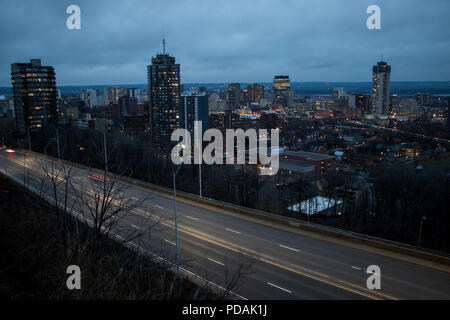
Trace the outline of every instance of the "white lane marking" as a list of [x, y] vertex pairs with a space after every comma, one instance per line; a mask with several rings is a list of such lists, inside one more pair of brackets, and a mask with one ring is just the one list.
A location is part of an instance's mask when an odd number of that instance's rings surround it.
[[199, 221], [199, 219], [189, 216], [185, 216], [188, 218], [196, 221]]
[[175, 246], [176, 244], [168, 240], [164, 239], [164, 241]]
[[363, 269], [359, 267], [352, 266], [352, 268], [360, 271]]
[[140, 230], [140, 227], [137, 226], [133, 224], [131, 224], [131, 227], [136, 228], [134, 229]]
[[226, 265], [216, 260], [210, 258], [206, 258], [209, 260], [213, 262], [222, 266], [224, 266]]
[[297, 252], [300, 252], [298, 251], [300, 250], [296, 249], [282, 245], [280, 245], [280, 247], [290, 250]]
[[160, 209], [165, 209], [162, 207], [157, 205], [153, 205], [157, 208]]
[[240, 232], [227, 228], [226, 229], [227, 231], [232, 232], [238, 234], [242, 234]]
[[[198, 279], [202, 280], [203, 281], [202, 284], [202, 286], [205, 280], [206, 282], [206, 284], [211, 284], [222, 290], [226, 291], [227, 290], [219, 285], [218, 285], [213, 282], [207, 280], [186, 269], [185, 269], [182, 267], [180, 267], [180, 270], [193, 276]], [[242, 300], [248, 300], [248, 299], [235, 293], [231, 291], [229, 291], [233, 296], [237, 297]]]
[[274, 287], [289, 293], [293, 293], [291, 291], [281, 287], [273, 284], [269, 282], [267, 282], [267, 284]]
[[[202, 285], [206, 282], [207, 284], [211, 284], [220, 289], [242, 300], [248, 300], [248, 299], [224, 288], [217, 284], [201, 277], [193, 272], [188, 270], [181, 267], [180, 268], [181, 271], [200, 280]], [[128, 242], [133, 246], [145, 251], [146, 252], [153, 257], [155, 257], [160, 261], [164, 261], [166, 262], [167, 260], [141, 247], [140, 247], [135, 244], [131, 242]], [[69, 212], [76, 216], [77, 216], [78, 220], [82, 215], [73, 210], [69, 209]], [[119, 239], [124, 240], [124, 238], [112, 232], [112, 233], [115, 237]], [[29, 186], [29, 189], [32, 190], [37, 193], [39, 192], [36, 189], [34, 190], [32, 186]], [[16, 178], [12, 177], [13, 179], [18, 180], [17, 182], [21, 183], [21, 180]], [[49, 200], [51, 199], [46, 199]]]

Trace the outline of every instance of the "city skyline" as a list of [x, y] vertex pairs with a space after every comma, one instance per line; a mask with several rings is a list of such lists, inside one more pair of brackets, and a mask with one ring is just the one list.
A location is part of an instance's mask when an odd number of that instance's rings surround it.
[[[77, 1], [81, 11], [81, 30], [67, 30], [65, 23], [68, 16], [65, 12], [66, 4], [51, 3], [44, 6], [25, 2], [3, 10], [1, 24], [13, 31], [5, 35], [1, 45], [1, 71], [0, 86], [9, 86], [9, 64], [30, 59], [30, 52], [27, 48], [33, 47], [33, 55], [54, 66], [58, 77], [58, 85], [80, 85], [132, 83], [145, 83], [145, 69], [154, 53], [162, 51], [161, 38], [166, 35], [168, 53], [175, 56], [182, 67], [182, 83], [267, 82], [276, 74], [289, 74], [292, 82], [370, 82], [370, 68], [374, 61], [385, 60], [396, 68], [391, 81], [449, 81], [450, 61], [446, 54], [450, 48], [446, 18], [449, 13], [444, 1], [391, 3], [386, 1], [376, 1], [382, 10], [382, 30], [369, 30], [366, 26], [366, 8], [372, 1], [347, 2], [345, 7], [324, 2], [301, 4], [292, 2], [270, 9], [270, 2], [260, 3], [257, 8], [246, 2], [239, 3], [239, 7], [229, 3], [188, 2], [144, 3], [125, 4]], [[224, 24], [223, 19], [234, 6], [237, 13]], [[175, 19], [179, 11], [184, 13], [185, 20]], [[119, 12], [128, 12], [119, 19]], [[437, 13], [432, 19], [431, 12]], [[25, 16], [27, 23], [22, 23]]]
[[112, 300], [164, 301], [162, 308], [152, 308], [170, 318], [231, 318], [238, 316], [278, 318], [305, 300], [450, 300], [450, 214], [447, 208], [450, 189], [450, 0], [435, 0], [430, 3], [418, 0], [281, 0], [202, 0], [60, 1], [2, 0], [0, 55], [0, 231], [3, 246], [0, 262], [0, 296], [7, 300]]

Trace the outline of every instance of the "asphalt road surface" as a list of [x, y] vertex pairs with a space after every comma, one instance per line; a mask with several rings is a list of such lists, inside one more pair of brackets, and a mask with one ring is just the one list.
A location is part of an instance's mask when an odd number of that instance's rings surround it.
[[[450, 299], [450, 273], [437, 270], [345, 246], [319, 240], [255, 223], [230, 215], [177, 201], [179, 262], [182, 271], [189, 272], [223, 287], [231, 283], [238, 271], [240, 276], [236, 286], [231, 291], [239, 297], [247, 299], [440, 299]], [[125, 239], [140, 234], [131, 243], [175, 263], [175, 252], [174, 201], [170, 196], [162, 196], [132, 184], [117, 182], [115, 186], [113, 207], [130, 206], [130, 212], [114, 226], [114, 233]], [[47, 196], [52, 194], [50, 181], [42, 167], [61, 169], [58, 163], [18, 151], [11, 154], [0, 148], [0, 171]], [[87, 212], [95, 197], [97, 188], [103, 183], [94, 179], [87, 170], [71, 168], [71, 186], [67, 195], [67, 206], [77, 213]], [[365, 284], [369, 276], [365, 271], [370, 264], [380, 266], [381, 290], [369, 290]], [[64, 203], [65, 190], [62, 182], [58, 189], [58, 203]], [[54, 169], [55, 181], [63, 182], [63, 176]]]

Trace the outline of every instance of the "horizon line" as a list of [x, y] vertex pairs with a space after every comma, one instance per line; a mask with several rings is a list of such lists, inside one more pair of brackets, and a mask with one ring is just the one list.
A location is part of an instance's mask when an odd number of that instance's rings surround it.
[[[72, 86], [75, 87], [79, 87], [100, 86], [106, 87], [121, 86], [134, 86], [134, 85], [138, 86], [147, 85], [146, 83], [123, 83], [119, 84], [72, 84], [56, 85], [56, 87], [68, 87]], [[223, 85], [227, 85], [232, 83], [247, 84], [251, 84], [258, 83], [256, 84], [269, 83], [273, 83], [273, 81], [261, 81], [257, 82], [253, 81], [247, 82], [239, 82], [234, 81], [230, 82], [185, 82], [181, 84], [200, 84]], [[293, 83], [350, 83], [348, 84], [355, 83], [372, 83], [372, 81], [291, 81], [291, 85]], [[450, 80], [392, 80], [389, 82], [393, 83], [397, 82], [410, 83], [420, 82], [425, 83], [446, 83], [446, 82], [450, 83]], [[0, 88], [11, 88], [12, 90], [12, 85], [8, 86], [0, 86]]]

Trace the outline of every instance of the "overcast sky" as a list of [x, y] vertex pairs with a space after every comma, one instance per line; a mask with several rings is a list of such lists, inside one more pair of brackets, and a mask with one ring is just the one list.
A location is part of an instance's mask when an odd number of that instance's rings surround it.
[[[11, 86], [10, 63], [25, 62], [32, 58], [41, 58], [44, 65], [55, 66], [58, 85], [131, 84], [146, 83], [146, 67], [155, 54], [162, 51], [162, 34], [166, 34], [168, 51], [181, 65], [181, 82], [269, 82], [277, 74], [289, 75], [293, 81], [371, 81], [371, 66], [383, 57], [392, 67], [392, 81], [429, 80], [450, 81], [450, 0], [444, 0], [306, 0], [192, 0], [100, 1], [51, 0], [47, 1], [0, 0], [0, 86]], [[367, 7], [373, 3], [381, 7], [381, 30], [370, 30], [366, 28]], [[74, 3], [81, 8], [81, 30], [68, 30], [66, 8]]]

